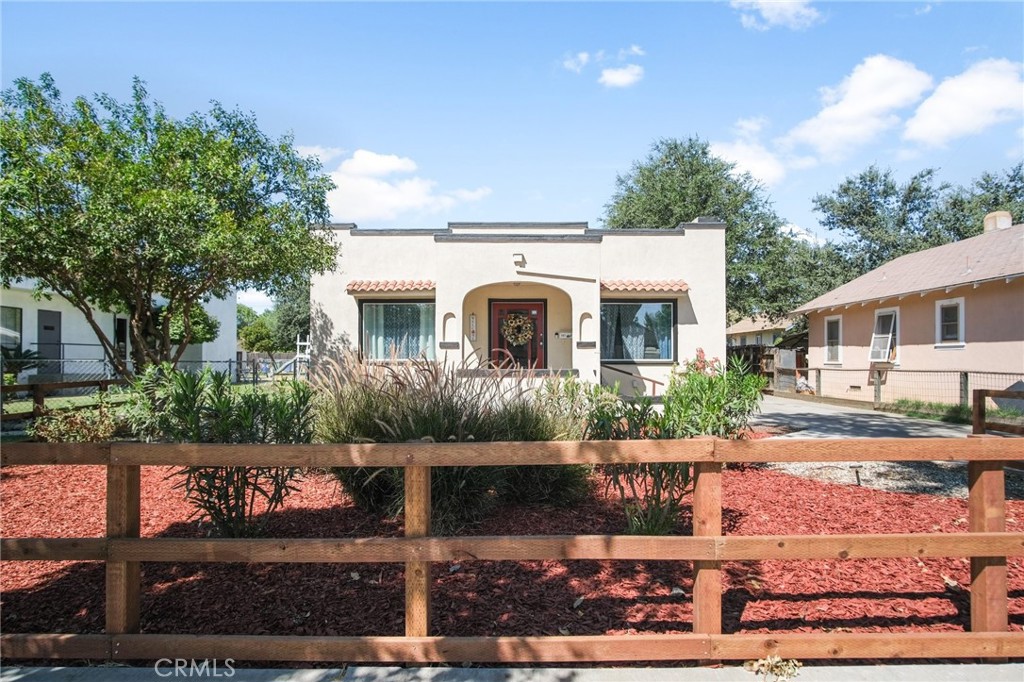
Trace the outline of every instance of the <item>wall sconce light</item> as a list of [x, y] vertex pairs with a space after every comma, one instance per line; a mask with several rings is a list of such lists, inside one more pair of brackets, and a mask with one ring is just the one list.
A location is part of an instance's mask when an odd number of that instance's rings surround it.
[[471, 313], [469, 317], [469, 337], [471, 342], [476, 342], [477, 338], [477, 318], [475, 313]]
[[514, 265], [518, 268], [524, 268], [527, 262], [524, 253], [513, 253]]

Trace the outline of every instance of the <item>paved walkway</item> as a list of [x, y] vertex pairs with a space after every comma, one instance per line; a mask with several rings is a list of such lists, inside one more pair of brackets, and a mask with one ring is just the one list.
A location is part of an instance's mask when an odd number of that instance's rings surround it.
[[[227, 680], [241, 682], [763, 682], [765, 678], [756, 676], [740, 667], [706, 668], [610, 668], [594, 669], [548, 668], [537, 669], [352, 667], [344, 669], [300, 670], [271, 670], [235, 669], [229, 678], [226, 669], [219, 670], [221, 676], [175, 675], [173, 667], [162, 667], [159, 674], [154, 668], [81, 667], [77, 668], [7, 668], [0, 671], [0, 682], [160, 682], [164, 680]], [[938, 666], [909, 665], [843, 666], [812, 666], [802, 668], [794, 682], [1019, 682], [1024, 678], [1024, 664], [954, 664]]]
[[797, 431], [787, 436], [793, 438], [886, 437], [963, 437], [971, 433], [970, 425], [947, 424], [943, 422], [913, 418], [901, 415], [859, 408], [835, 405], [769, 395], [763, 400], [761, 413], [752, 420], [755, 424], [791, 427]]

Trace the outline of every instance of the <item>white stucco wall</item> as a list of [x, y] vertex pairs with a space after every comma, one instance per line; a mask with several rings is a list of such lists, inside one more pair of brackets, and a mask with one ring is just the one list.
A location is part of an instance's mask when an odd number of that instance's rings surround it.
[[[96, 373], [98, 364], [88, 364], [83, 361], [103, 362], [104, 354], [97, 336], [82, 312], [61, 296], [55, 295], [37, 300], [32, 296], [35, 280], [20, 280], [12, 288], [0, 290], [0, 304], [22, 309], [22, 347], [34, 350], [38, 349], [38, 311], [44, 310], [61, 312], [61, 341], [64, 345], [64, 356], [66, 360], [83, 362], [68, 362], [64, 373]], [[212, 362], [226, 362], [234, 359], [237, 331], [236, 297], [234, 293], [223, 299], [213, 299], [204, 306], [211, 315], [220, 321], [219, 337], [213, 342], [191, 345], [186, 351], [184, 360]], [[94, 317], [110, 340], [114, 341], [116, 314], [94, 310]], [[76, 369], [77, 364], [81, 366], [81, 372]]]
[[[656, 232], [587, 230], [584, 224], [453, 224], [449, 230], [423, 231], [336, 229], [334, 234], [341, 251], [336, 269], [313, 279], [311, 291], [313, 359], [334, 357], [342, 349], [359, 349], [359, 300], [434, 299], [436, 306], [436, 355], [439, 359], [462, 362], [475, 357], [487, 357], [489, 299], [547, 300], [547, 368], [555, 370], [574, 368], [585, 381], [620, 382], [624, 391], [634, 390], [632, 382], [602, 368], [599, 348], [600, 342], [601, 299], [644, 299], [671, 300], [676, 304], [675, 359], [691, 358], [700, 347], [710, 356], [725, 356], [725, 225], [705, 222], [686, 226], [685, 230]], [[690, 292], [601, 292], [600, 281], [607, 280], [685, 280]], [[352, 280], [435, 282], [434, 290], [348, 294], [347, 287]], [[614, 365], [642, 377], [635, 389], [649, 394], [652, 385], [643, 378], [667, 381], [673, 361], [635, 361]], [[477, 315], [477, 340], [470, 341], [469, 319]], [[556, 332], [571, 332], [572, 339], [555, 338]]]

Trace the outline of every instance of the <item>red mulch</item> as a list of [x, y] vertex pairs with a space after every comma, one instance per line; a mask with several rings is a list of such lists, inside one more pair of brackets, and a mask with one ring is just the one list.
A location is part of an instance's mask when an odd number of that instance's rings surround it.
[[[434, 627], [439, 635], [534, 635], [690, 632], [692, 575], [689, 562], [534, 561], [512, 562], [477, 561], [434, 565]], [[143, 565], [142, 631], [149, 633], [340, 635], [400, 635], [403, 630], [403, 566], [395, 564], [323, 565], [287, 564], [147, 564]], [[965, 630], [969, 624], [969, 560], [952, 558], [735, 562], [725, 564], [724, 632]], [[927, 532], [965, 532], [967, 511], [965, 500], [886, 492], [805, 479], [749, 466], [724, 472], [725, 532], [740, 535]], [[97, 537], [103, 533], [104, 469], [91, 466], [10, 466], [0, 473], [0, 535], [7, 537]], [[3, 562], [0, 580], [3, 632], [102, 633], [104, 570], [99, 562]], [[269, 534], [285, 537], [400, 536], [401, 521], [379, 520], [356, 509], [329, 475], [309, 475], [270, 524]], [[591, 500], [568, 509], [513, 505], [504, 508], [466, 534], [617, 533], [625, 526], [616, 499], [606, 496], [599, 480]], [[206, 529], [188, 518], [191, 510], [166, 476], [169, 468], [142, 468], [142, 536], [203, 537]], [[1009, 560], [1011, 629], [1024, 630], [1024, 561]], [[1008, 501], [1008, 528], [1024, 526], [1024, 501]], [[688, 518], [677, 531], [689, 533]]]

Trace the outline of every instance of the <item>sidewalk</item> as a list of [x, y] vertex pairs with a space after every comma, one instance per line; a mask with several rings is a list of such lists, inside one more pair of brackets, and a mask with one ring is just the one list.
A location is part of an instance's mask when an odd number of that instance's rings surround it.
[[[97, 667], [55, 668], [5, 668], [0, 671], [0, 682], [157, 682], [161, 680], [192, 680], [213, 679], [243, 682], [761, 682], [765, 679], [736, 666], [717, 668], [611, 668], [589, 669], [557, 668], [412, 668], [360, 666], [343, 669], [294, 670], [274, 669], [218, 669], [216, 677], [210, 669], [205, 676], [182, 669], [177, 676], [170, 664], [157, 671], [153, 668]], [[942, 665], [809, 666], [801, 669], [795, 682], [995, 682], [1020, 682], [1024, 677], [1024, 664], [950, 664]]]

